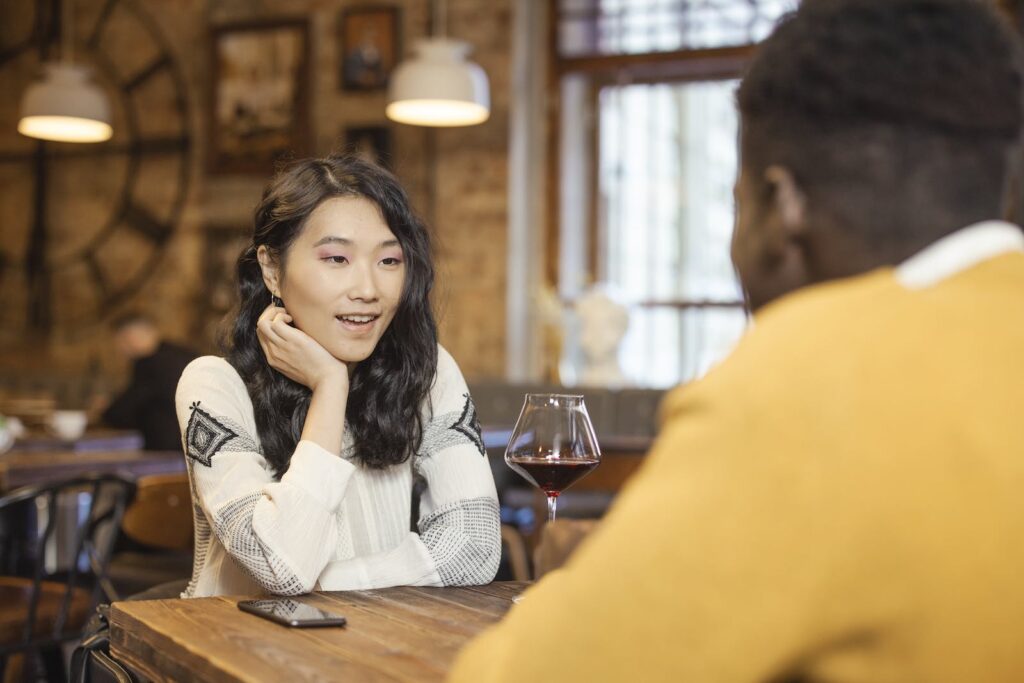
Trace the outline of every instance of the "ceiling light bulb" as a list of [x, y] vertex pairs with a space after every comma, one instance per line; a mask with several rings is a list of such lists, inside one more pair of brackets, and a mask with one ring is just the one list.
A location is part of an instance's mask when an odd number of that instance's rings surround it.
[[412, 58], [401, 63], [392, 74], [386, 111], [387, 117], [398, 122], [416, 125], [440, 127], [464, 126], [482, 123], [489, 118], [490, 104], [488, 79], [482, 68], [466, 58], [471, 48], [465, 42], [443, 38], [431, 38], [417, 42]]
[[68, 142], [100, 142], [110, 139], [112, 134], [110, 106], [106, 94], [89, 79], [88, 69], [84, 66], [65, 63], [47, 63], [43, 78], [33, 83], [23, 97], [18, 131], [23, 135], [44, 140]]

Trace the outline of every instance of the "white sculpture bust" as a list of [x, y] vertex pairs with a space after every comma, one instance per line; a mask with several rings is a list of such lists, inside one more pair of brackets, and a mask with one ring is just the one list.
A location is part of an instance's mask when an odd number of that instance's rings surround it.
[[629, 310], [615, 298], [605, 286], [595, 285], [588, 289], [573, 305], [580, 322], [580, 345], [584, 358], [583, 366], [578, 382], [585, 386], [597, 386], [615, 388], [630, 384], [622, 371], [618, 357], [619, 346], [628, 328], [629, 320]]

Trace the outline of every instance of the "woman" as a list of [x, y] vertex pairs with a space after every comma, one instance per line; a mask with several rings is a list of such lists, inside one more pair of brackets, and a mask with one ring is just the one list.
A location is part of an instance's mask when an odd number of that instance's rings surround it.
[[[176, 401], [193, 493], [196, 544], [193, 577], [182, 597], [254, 593], [297, 594], [314, 590], [368, 589], [396, 585], [474, 585], [493, 580], [500, 556], [500, 529], [496, 493], [473, 404], [455, 360], [439, 345], [428, 297], [434, 280], [428, 237], [394, 176], [353, 156], [300, 161], [270, 182], [255, 213], [253, 241], [240, 256], [237, 268], [240, 302], [226, 359], [209, 356], [197, 359], [182, 374]], [[410, 510], [414, 477], [427, 482], [418, 511]], [[418, 533], [408, 530], [416, 512]]]

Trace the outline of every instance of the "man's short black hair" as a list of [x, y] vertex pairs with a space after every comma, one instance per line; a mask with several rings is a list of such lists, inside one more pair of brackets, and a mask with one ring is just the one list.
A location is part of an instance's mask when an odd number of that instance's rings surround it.
[[141, 311], [132, 310], [121, 314], [112, 319], [109, 324], [110, 329], [115, 332], [119, 332], [130, 326], [137, 325], [144, 325], [156, 327], [154, 319], [149, 315]]
[[926, 242], [975, 220], [999, 217], [1004, 198], [1008, 159], [1016, 147], [1022, 124], [1022, 71], [1017, 37], [993, 8], [980, 0], [805, 0], [799, 10], [785, 17], [760, 48], [738, 91], [744, 167], [757, 179], [771, 163], [788, 167], [807, 196], [809, 209], [826, 211], [845, 228], [859, 230], [866, 244], [880, 248]]

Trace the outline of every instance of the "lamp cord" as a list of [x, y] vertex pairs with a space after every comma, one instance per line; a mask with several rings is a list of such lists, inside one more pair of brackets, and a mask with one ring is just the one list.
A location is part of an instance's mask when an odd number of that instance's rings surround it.
[[432, 20], [435, 29], [433, 33], [437, 37], [446, 37], [446, 32], [447, 0], [434, 0], [432, 4], [433, 15]]
[[62, 61], [68, 64], [73, 63], [73, 4], [72, 0], [61, 0], [62, 16], [61, 36], [62, 40]]

